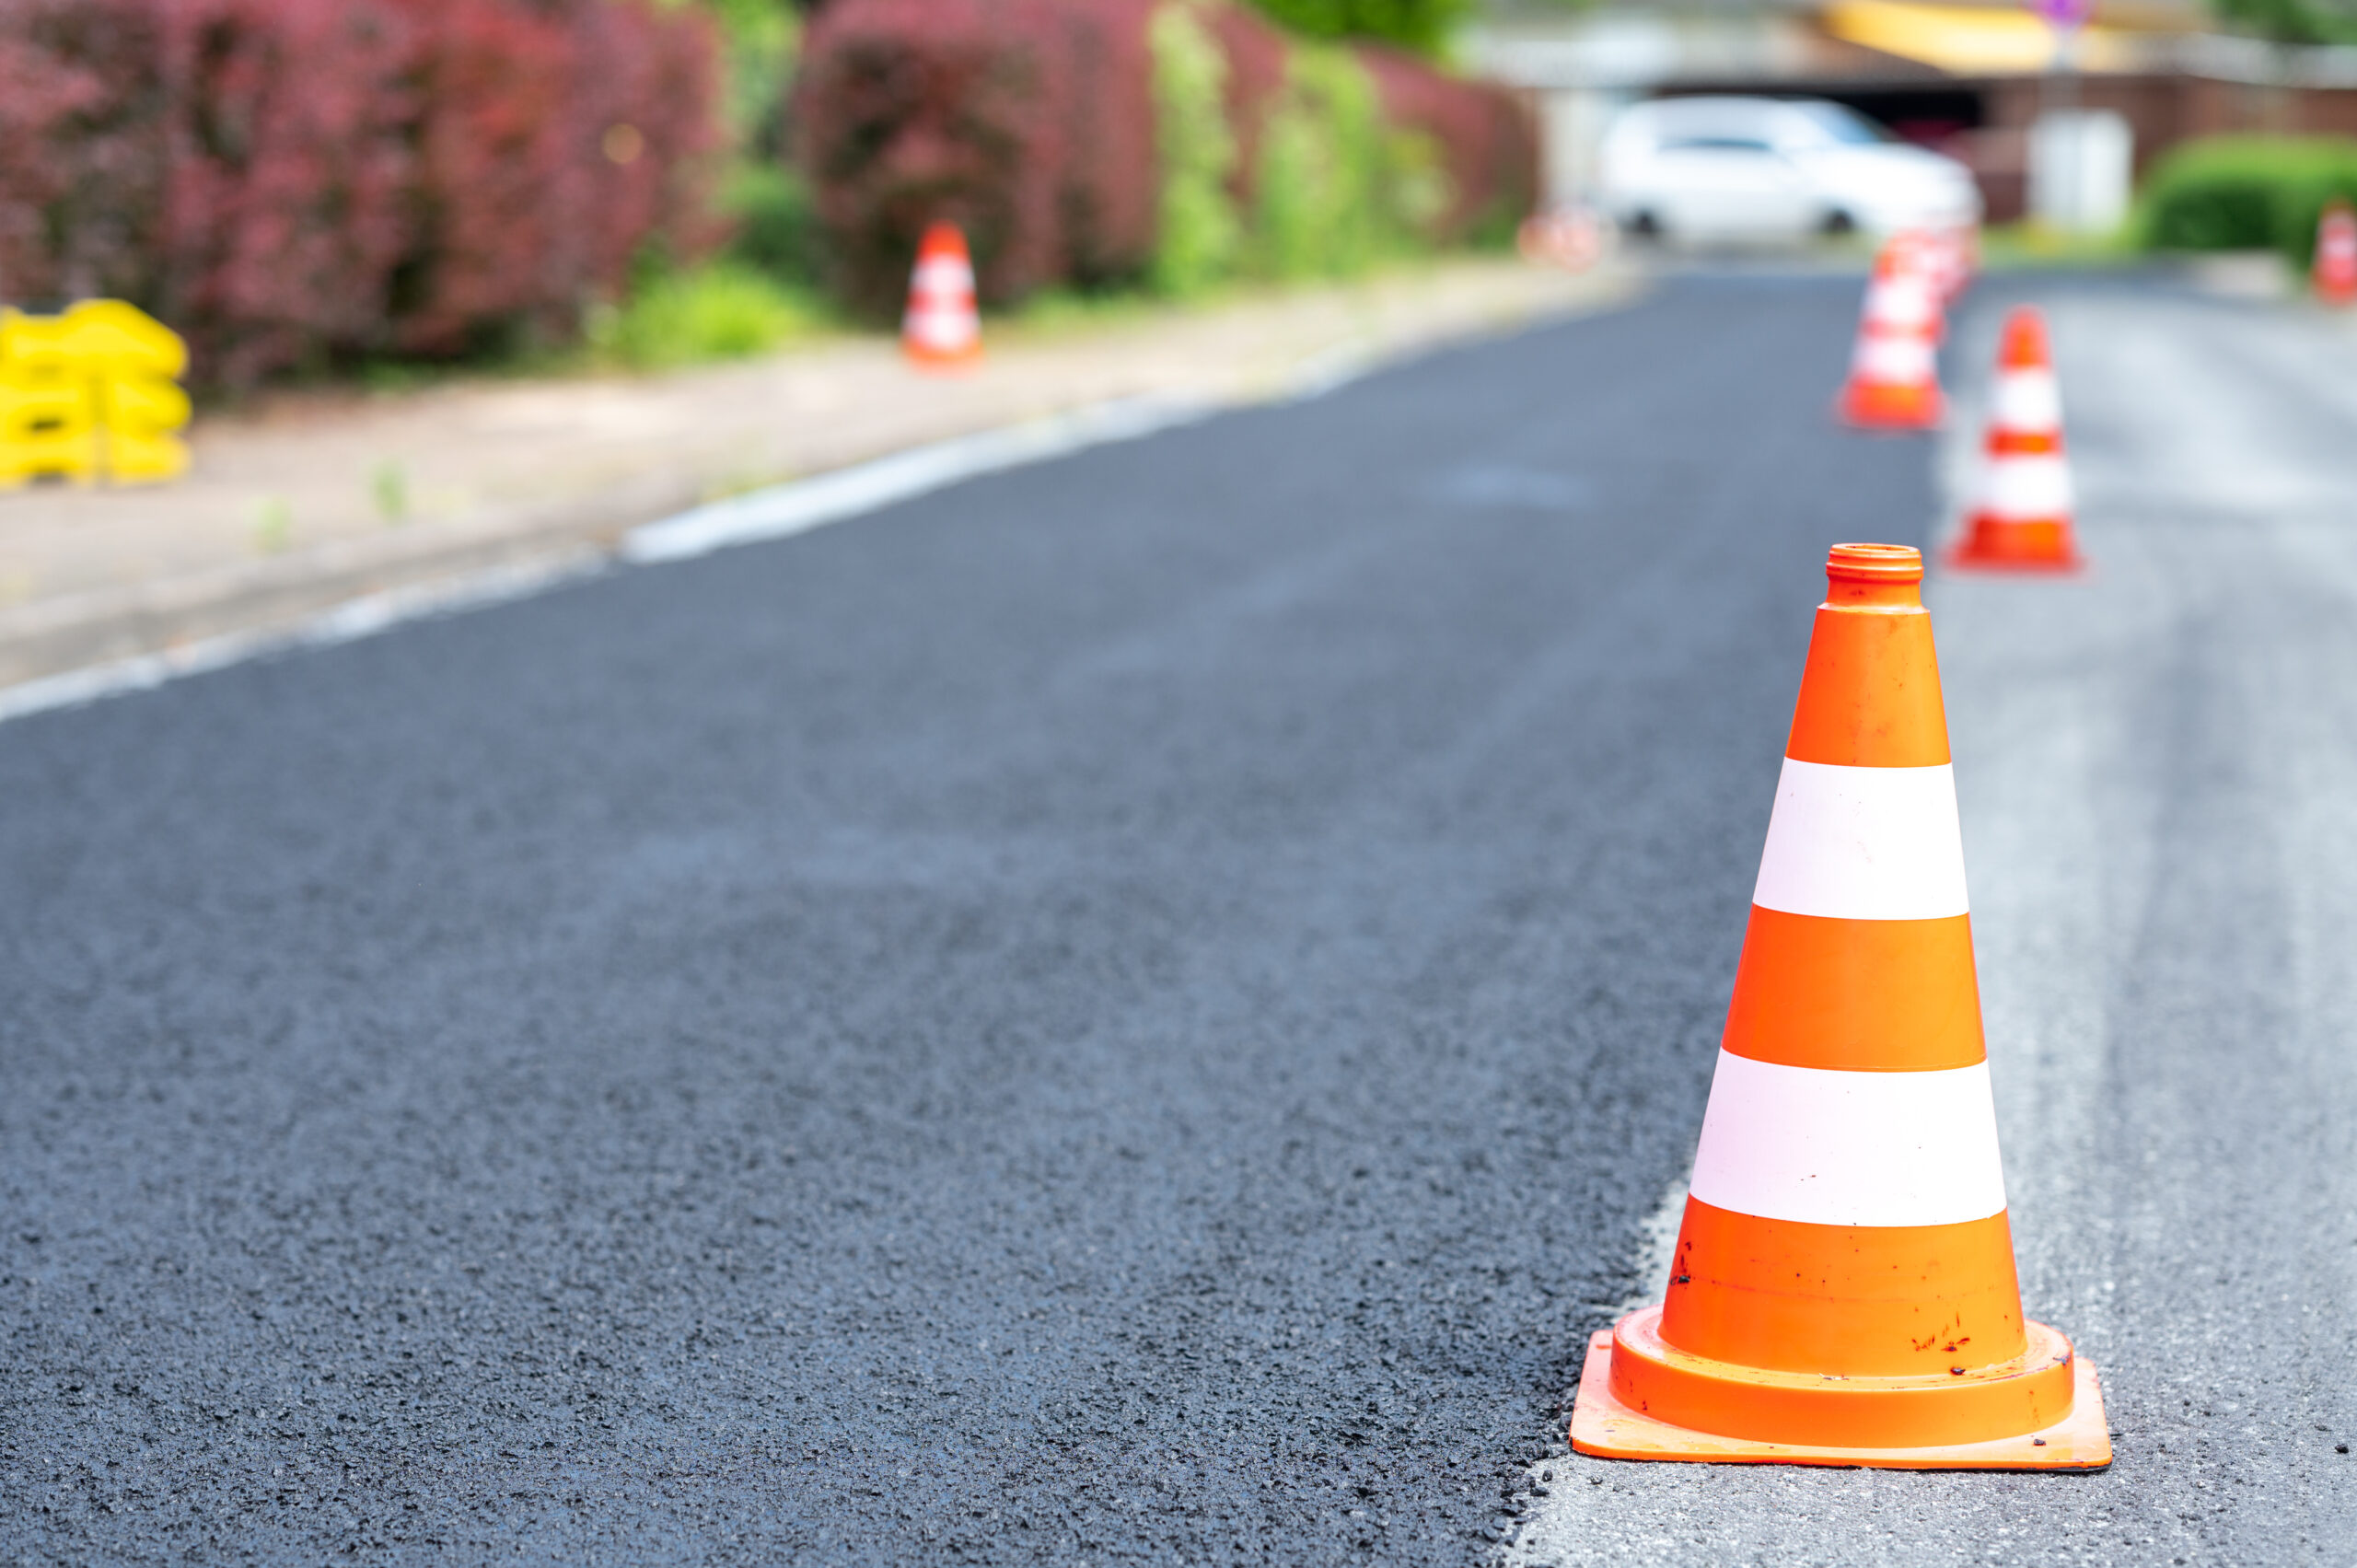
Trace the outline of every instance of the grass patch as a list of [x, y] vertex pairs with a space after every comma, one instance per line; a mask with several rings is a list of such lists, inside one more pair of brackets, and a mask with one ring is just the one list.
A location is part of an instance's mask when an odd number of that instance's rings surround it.
[[2133, 225], [2099, 236], [2061, 231], [2030, 219], [1985, 226], [1980, 235], [1980, 263], [1988, 269], [2073, 267], [2093, 269], [2132, 265], [2142, 259]]
[[829, 312], [818, 300], [740, 262], [722, 261], [648, 280], [622, 307], [598, 309], [588, 321], [587, 346], [595, 359], [635, 369], [652, 369], [754, 356], [822, 331], [832, 323]]

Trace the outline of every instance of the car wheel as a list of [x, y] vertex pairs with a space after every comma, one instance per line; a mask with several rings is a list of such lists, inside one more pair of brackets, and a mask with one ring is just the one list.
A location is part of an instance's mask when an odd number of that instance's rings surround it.
[[1628, 235], [1644, 242], [1658, 242], [1664, 237], [1664, 228], [1655, 214], [1650, 209], [1639, 209], [1629, 216], [1622, 227]]
[[1834, 208], [1828, 211], [1819, 222], [1818, 233], [1825, 238], [1840, 238], [1856, 232], [1857, 225], [1853, 216], [1845, 209]]

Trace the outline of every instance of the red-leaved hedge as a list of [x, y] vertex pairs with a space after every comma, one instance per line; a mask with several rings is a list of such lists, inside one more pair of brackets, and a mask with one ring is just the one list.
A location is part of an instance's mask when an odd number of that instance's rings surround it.
[[[1103, 283], [1143, 273], [1154, 252], [1159, 196], [1150, 26], [1155, 0], [830, 0], [807, 30], [793, 108], [797, 146], [833, 250], [839, 289], [859, 308], [884, 314], [899, 306], [918, 239], [927, 223], [946, 217], [966, 228], [985, 301], [1006, 302], [1047, 285]], [[1425, 238], [1454, 244], [1493, 217], [1510, 225], [1528, 210], [1536, 192], [1536, 134], [1523, 107], [1502, 88], [1449, 76], [1404, 53], [1369, 47], [1359, 50], [1392, 127], [1428, 134], [1441, 148], [1455, 198]], [[1264, 19], [1235, 5], [1207, 4], [1199, 11], [1226, 63], [1226, 110], [1239, 152], [1233, 193], [1249, 213], [1260, 132], [1285, 83], [1286, 39]]]
[[828, 233], [842, 290], [863, 308], [883, 313], [898, 304], [922, 230], [935, 219], [956, 221], [967, 232], [983, 298], [1002, 301], [1063, 279], [1093, 281], [1139, 271], [1151, 255], [1157, 194], [1153, 177], [1152, 70], [1145, 30], [1155, 0], [833, 0], [809, 27], [794, 104], [797, 145]]
[[714, 41], [701, 17], [628, 0], [0, 0], [0, 301], [41, 306], [101, 293], [136, 301], [191, 339], [199, 380], [240, 385], [284, 367], [359, 354], [455, 354], [513, 332], [562, 337], [588, 301], [619, 293], [642, 246], [662, 238], [690, 251], [705, 242], [702, 180], [717, 136]]
[[1388, 48], [1367, 46], [1357, 52], [1376, 83], [1387, 121], [1396, 127], [1426, 134], [1440, 148], [1455, 200], [1436, 219], [1429, 238], [1454, 245], [1474, 238], [1486, 226], [1497, 225], [1505, 232], [1535, 207], [1540, 168], [1536, 130], [1526, 105], [1502, 87], [1445, 75], [1416, 58]]

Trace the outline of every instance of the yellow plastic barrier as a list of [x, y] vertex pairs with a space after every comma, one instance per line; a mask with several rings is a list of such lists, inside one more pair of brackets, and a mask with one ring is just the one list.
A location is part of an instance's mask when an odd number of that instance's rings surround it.
[[138, 483], [170, 479], [188, 468], [189, 451], [177, 434], [191, 418], [190, 399], [175, 382], [187, 366], [186, 348], [179, 336], [134, 307], [119, 300], [83, 301], [57, 317], [35, 317], [0, 307], [0, 489], [20, 485], [37, 477], [58, 476], [78, 483]]

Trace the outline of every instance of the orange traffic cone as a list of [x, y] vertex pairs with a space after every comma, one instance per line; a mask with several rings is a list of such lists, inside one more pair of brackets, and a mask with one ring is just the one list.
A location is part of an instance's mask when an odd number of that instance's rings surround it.
[[1968, 536], [1947, 558], [1952, 566], [1991, 570], [2070, 572], [2082, 565], [2073, 538], [2072, 482], [2063, 447], [2060, 401], [2044, 318], [2034, 307], [2019, 307], [2008, 316], [2004, 327], [1987, 434], [1980, 504], [1969, 518]]
[[1575, 1449], [1612, 1458], [1962, 1469], [2095, 1469], [2111, 1458], [2096, 1374], [2059, 1331], [2022, 1318], [1983, 1044], [1953, 784], [1931, 623], [1920, 599], [1922, 559], [1911, 547], [1848, 543], [1833, 546], [1771, 823], [1665, 1305], [1633, 1313], [1592, 1338], [1571, 1429]]
[[1849, 377], [1839, 402], [1839, 415], [1852, 425], [1872, 429], [1916, 430], [1936, 426], [1945, 407], [1936, 375], [1936, 346], [1943, 329], [1939, 301], [1916, 239], [1902, 235], [1883, 246], [1867, 289]]
[[952, 372], [972, 367], [981, 361], [982, 351], [975, 296], [975, 280], [964, 236], [953, 223], [935, 223], [924, 233], [912, 273], [909, 301], [903, 322], [902, 341], [905, 356], [920, 369]]
[[2336, 197], [2326, 207], [2319, 221], [2313, 267], [2313, 285], [2319, 302], [2343, 308], [2357, 302], [2357, 215], [2347, 200]]
[[1978, 267], [1978, 241], [1976, 232], [1967, 225], [1930, 230], [1933, 257], [1932, 268], [1936, 293], [1944, 307], [1954, 302], [1968, 285]]

